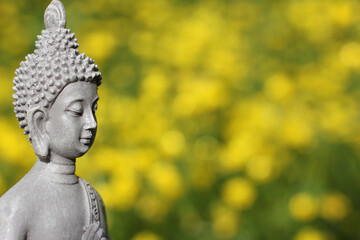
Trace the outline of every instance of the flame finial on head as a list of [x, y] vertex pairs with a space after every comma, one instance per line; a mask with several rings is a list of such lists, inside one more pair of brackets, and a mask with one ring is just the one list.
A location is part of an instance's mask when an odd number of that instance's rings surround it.
[[66, 14], [64, 6], [59, 0], [53, 0], [49, 5], [46, 10], [44, 16], [44, 21], [46, 29], [66, 28]]

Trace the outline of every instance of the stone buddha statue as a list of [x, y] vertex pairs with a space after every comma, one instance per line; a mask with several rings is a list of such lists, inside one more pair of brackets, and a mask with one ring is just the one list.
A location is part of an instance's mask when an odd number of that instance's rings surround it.
[[97, 122], [95, 114], [98, 98], [97, 89], [101, 82], [101, 75], [93, 59], [79, 53], [77, 40], [66, 26], [66, 16], [63, 4], [58, 0], [53, 0], [45, 11], [45, 29], [38, 37], [34, 53], [28, 55], [17, 70], [13, 83], [15, 112], [21, 128], [23, 128], [37, 156], [36, 162], [30, 171], [14, 186], [0, 198], [0, 240], [96, 240], [105, 240], [110, 239], [107, 228], [104, 204], [99, 194], [84, 180], [75, 175], [75, 167], [76, 159], [86, 153], [93, 144], [97, 129]]

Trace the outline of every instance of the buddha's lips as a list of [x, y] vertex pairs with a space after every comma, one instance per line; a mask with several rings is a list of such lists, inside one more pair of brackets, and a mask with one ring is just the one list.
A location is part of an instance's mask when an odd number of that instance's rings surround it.
[[91, 137], [89, 138], [80, 138], [80, 142], [84, 144], [90, 144], [92, 139]]
[[84, 144], [90, 144], [92, 140], [92, 134], [84, 134], [84, 135], [80, 137], [80, 142], [82, 142]]

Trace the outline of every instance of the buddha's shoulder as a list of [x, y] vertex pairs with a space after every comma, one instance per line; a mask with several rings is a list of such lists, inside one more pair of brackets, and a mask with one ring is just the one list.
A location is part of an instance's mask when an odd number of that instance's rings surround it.
[[19, 233], [26, 230], [28, 224], [32, 220], [28, 218], [33, 218], [33, 210], [37, 207], [36, 202], [34, 199], [34, 186], [36, 184], [26, 181], [25, 177], [21, 180], [5, 193], [0, 199], [0, 233], [3, 234], [4, 229], [13, 230]]
[[98, 197], [101, 198], [100, 194], [97, 191], [91, 184], [84, 179], [79, 177], [79, 180], [80, 184], [84, 186], [88, 192], [95, 194], [97, 198]]
[[31, 210], [35, 206], [34, 203], [37, 197], [36, 197], [40, 191], [39, 186], [37, 179], [33, 179], [29, 176], [25, 176], [11, 188], [2, 196], [0, 198], [0, 215], [6, 213], [6, 215], [19, 213], [23, 214]]

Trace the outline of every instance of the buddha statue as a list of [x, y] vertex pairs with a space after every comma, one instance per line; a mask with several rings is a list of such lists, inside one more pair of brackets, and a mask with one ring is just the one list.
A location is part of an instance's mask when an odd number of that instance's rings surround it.
[[63, 4], [58, 0], [53, 0], [45, 11], [45, 28], [37, 38], [35, 52], [28, 55], [15, 72], [17, 76], [13, 79], [14, 87], [14, 109], [20, 125], [32, 146], [37, 158], [36, 162], [30, 171], [15, 185], [0, 198], [0, 240], [106, 240], [110, 239], [107, 228], [105, 209], [100, 195], [84, 180], [75, 175], [75, 167], [76, 159], [86, 153], [93, 144], [97, 129], [97, 122], [95, 114], [98, 98], [97, 89], [101, 82], [101, 74], [91, 58], [79, 53], [77, 40], [66, 26], [66, 14]]

